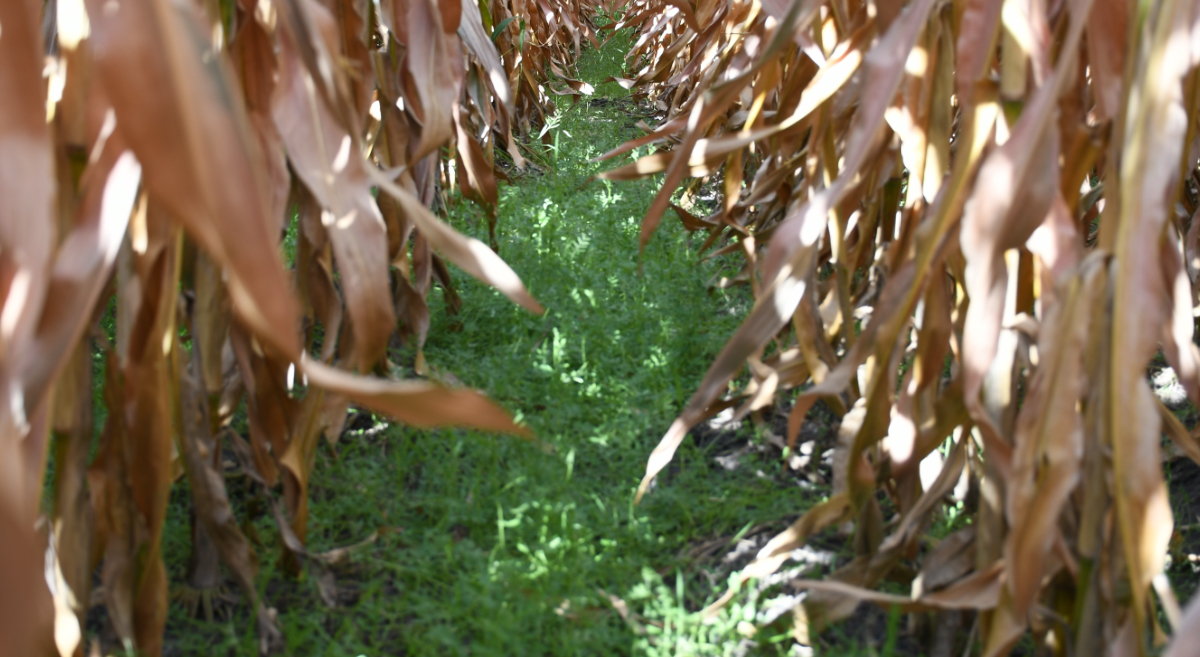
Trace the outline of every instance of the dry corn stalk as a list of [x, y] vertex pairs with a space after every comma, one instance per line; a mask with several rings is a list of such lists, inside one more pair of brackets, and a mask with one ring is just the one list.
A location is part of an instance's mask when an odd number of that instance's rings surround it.
[[[0, 2], [0, 378], [0, 522], [4, 527], [0, 580], [10, 603], [0, 615], [0, 654], [80, 654], [93, 572], [100, 569], [107, 614], [124, 646], [152, 656], [161, 652], [169, 589], [160, 544], [170, 487], [187, 475], [194, 498], [193, 551], [188, 583], [204, 590], [219, 586], [218, 558], [254, 605], [263, 652], [281, 645], [274, 615], [253, 585], [258, 560], [231, 512], [222, 473], [221, 449], [233, 449], [271, 496], [281, 486], [280, 530], [296, 565], [315, 562], [303, 545], [307, 524], [307, 486], [320, 436], [336, 439], [352, 402], [418, 427], [458, 426], [527, 435], [505, 411], [478, 392], [391, 378], [385, 352], [394, 337], [423, 345], [429, 326], [426, 298], [436, 279], [454, 300], [448, 261], [534, 312], [542, 311], [513, 270], [489, 247], [452, 229], [438, 215], [451, 185], [493, 212], [498, 200], [492, 150], [502, 143], [520, 166], [518, 144], [549, 105], [546, 74], [562, 75], [579, 51], [581, 34], [594, 42], [587, 0], [489, 5], [475, 0], [53, 0]], [[105, 362], [104, 397], [109, 413], [93, 461], [92, 353]], [[295, 271], [286, 271], [278, 245], [295, 217]], [[56, 452], [53, 499], [40, 503], [51, 435]], [[247, 401], [249, 436], [233, 435], [229, 425], [243, 397]], [[114, 336], [95, 330], [112, 299]], [[40, 533], [34, 527], [42, 507], [51, 511]]]
[[[662, 122], [609, 156], [651, 143], [657, 151], [603, 175], [617, 180], [665, 172], [664, 186], [642, 221], [642, 244], [651, 237], [677, 188], [719, 173], [724, 200], [705, 217], [674, 206], [687, 229], [707, 232], [706, 251], [744, 255], [742, 273], [726, 284], [749, 284], [757, 301], [649, 459], [639, 498], [691, 428], [723, 406], [736, 403], [739, 418], [770, 404], [786, 389], [800, 389], [789, 419], [788, 444], [793, 446], [808, 409], [819, 399], [844, 413], [836, 451], [833, 495], [768, 544], [741, 576], [762, 577], [776, 571], [813, 532], [853, 520], [857, 558], [823, 582], [796, 582], [811, 591], [796, 614], [798, 639], [849, 613], [860, 599], [918, 609], [976, 609], [986, 655], [1006, 654], [1025, 632], [1073, 654], [1143, 654], [1166, 642], [1156, 609], [1179, 631], [1180, 613], [1162, 570], [1173, 523], [1160, 458], [1161, 428], [1192, 458], [1200, 457], [1196, 439], [1155, 399], [1145, 379], [1148, 362], [1160, 348], [1194, 402], [1200, 406], [1200, 354], [1192, 340], [1200, 267], [1198, 88], [1200, 9], [1188, 0], [1136, 4], [1107, 0], [913, 0], [904, 4], [850, 0], [646, 1], [631, 3], [625, 23], [638, 29], [626, 83], [664, 112]], [[979, 496], [970, 526], [942, 542], [955, 550], [923, 554], [921, 532], [963, 472]], [[909, 599], [872, 591], [903, 560], [923, 557]], [[916, 465], [945, 443], [951, 449], [938, 480], [922, 482]], [[746, 368], [750, 383], [730, 397], [726, 386]], [[895, 513], [885, 520], [881, 500]]]

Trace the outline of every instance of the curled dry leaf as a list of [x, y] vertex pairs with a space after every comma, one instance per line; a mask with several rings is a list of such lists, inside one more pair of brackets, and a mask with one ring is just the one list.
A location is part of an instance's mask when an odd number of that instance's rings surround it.
[[329, 392], [345, 396], [356, 403], [415, 427], [453, 426], [509, 433], [532, 438], [529, 429], [515, 424], [510, 415], [480, 393], [471, 390], [446, 388], [432, 383], [412, 381], [390, 381], [365, 377], [356, 377], [307, 358], [302, 363], [302, 368], [310, 383]]
[[379, 170], [370, 170], [371, 176], [381, 189], [397, 201], [405, 214], [421, 231], [432, 247], [440, 252], [450, 261], [481, 281], [494, 287], [511, 300], [534, 313], [542, 314], [543, 308], [528, 292], [518, 276], [497, 254], [480, 241], [462, 235], [435, 216], [410, 193], [389, 180]]

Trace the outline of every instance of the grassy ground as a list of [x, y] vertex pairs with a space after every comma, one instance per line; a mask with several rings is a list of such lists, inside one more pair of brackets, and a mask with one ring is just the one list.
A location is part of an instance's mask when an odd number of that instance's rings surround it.
[[[578, 75], [598, 87], [593, 99], [561, 111], [546, 171], [522, 173], [500, 191], [499, 250], [548, 310], [534, 317], [457, 271], [455, 281], [466, 304], [458, 316], [447, 315], [439, 291], [431, 295], [432, 326], [425, 354], [434, 372], [487, 392], [534, 429], [541, 443], [461, 431], [420, 432], [401, 427], [350, 431], [335, 448], [322, 449], [311, 488], [310, 546], [318, 551], [359, 541], [381, 527], [393, 528], [338, 570], [342, 606], [323, 605], [312, 580], [291, 581], [276, 570], [274, 529], [264, 517], [257, 524], [263, 555], [262, 585], [286, 632], [288, 655], [589, 655], [729, 652], [738, 637], [732, 630], [747, 610], [737, 606], [716, 625], [703, 626], [686, 618], [725, 584], [706, 580], [685, 553], [696, 541], [732, 536], [761, 522], [801, 512], [816, 495], [746, 469], [714, 472], [709, 451], [688, 440], [658, 489], [636, 508], [630, 504], [646, 458], [750, 303], [748, 292], [705, 289], [721, 263], [697, 264], [696, 246], [677, 223], [666, 221], [643, 255], [644, 272], [639, 276], [637, 238], [640, 219], [657, 188], [655, 181], [613, 184], [588, 179], [604, 167], [588, 160], [640, 134], [623, 90], [602, 80], [619, 72], [625, 43], [584, 54]], [[240, 604], [227, 620], [193, 620], [175, 603], [167, 631], [170, 654], [253, 654], [255, 645], [249, 612]], [[173, 582], [182, 580], [189, 550], [186, 489], [175, 492], [165, 550]], [[458, 229], [486, 240], [486, 220], [471, 204], [455, 203], [450, 218]], [[601, 590], [624, 599], [650, 622], [639, 636], [619, 616]], [[410, 366], [415, 354], [401, 350], [393, 359]], [[765, 642], [776, 653], [788, 644]]]

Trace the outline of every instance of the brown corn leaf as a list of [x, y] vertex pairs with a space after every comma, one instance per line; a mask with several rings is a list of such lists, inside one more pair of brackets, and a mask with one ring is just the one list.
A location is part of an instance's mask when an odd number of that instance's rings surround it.
[[1087, 26], [1087, 58], [1096, 100], [1095, 108], [1099, 121], [1114, 120], [1120, 115], [1126, 51], [1126, 40], [1129, 6], [1119, 0], [1095, 0], [1089, 16]]
[[308, 377], [310, 385], [344, 396], [356, 403], [415, 427], [454, 426], [507, 433], [532, 438], [532, 433], [528, 428], [515, 424], [509, 414], [481, 394], [472, 390], [450, 389], [431, 383], [412, 381], [389, 381], [365, 377], [356, 377], [307, 358], [303, 358], [300, 367]]
[[105, 139], [98, 160], [89, 168], [76, 225], [64, 238], [60, 246], [51, 272], [47, 300], [35, 342], [36, 348], [24, 352], [25, 368], [28, 373], [30, 399], [38, 399], [63, 365], [69, 346], [78, 342], [85, 332], [101, 294], [108, 282], [121, 244], [124, 239], [141, 178], [141, 166], [131, 152], [124, 149], [117, 135]]
[[44, 575], [44, 555], [24, 511], [14, 508], [8, 500], [0, 500], [0, 530], [7, 539], [0, 542], [0, 587], [5, 593], [0, 599], [0, 652], [5, 655], [46, 657], [56, 654], [54, 639], [54, 610]]
[[56, 178], [51, 136], [47, 126], [42, 78], [42, 49], [35, 2], [16, 0], [0, 8], [0, 23], [5, 34], [0, 43], [0, 105], [0, 198], [6, 199], [0, 206], [0, 304], [5, 321], [0, 333], [0, 356], [8, 373], [0, 381], [0, 393], [11, 400], [0, 413], [0, 502], [17, 522], [33, 521], [39, 500], [44, 442], [29, 431], [29, 420], [38, 410], [36, 398], [25, 404], [23, 384], [12, 360], [30, 345], [42, 311], [56, 239], [54, 208]]
[[940, 609], [968, 609], [985, 610], [994, 607], [998, 600], [1003, 580], [1003, 563], [997, 563], [992, 567], [968, 576], [941, 590], [915, 598], [881, 593], [860, 587], [836, 581], [810, 580], [794, 580], [788, 583], [793, 588], [835, 593], [859, 600], [884, 605], [894, 605], [908, 613]]
[[1169, 408], [1156, 398], [1159, 415], [1164, 427], [1164, 432], [1174, 443], [1177, 448], [1195, 462], [1200, 464], [1200, 443], [1187, 430], [1182, 423]]
[[212, 436], [208, 394], [202, 376], [204, 358], [197, 342], [193, 347], [190, 367], [177, 362], [179, 393], [178, 420], [179, 424], [178, 443], [192, 492], [195, 514], [214, 544], [223, 562], [230, 571], [254, 608], [258, 624], [260, 654], [283, 648], [282, 632], [259, 596], [254, 582], [257, 566], [256, 558], [230, 507], [224, 478], [212, 461], [218, 445]]
[[[1083, 356], [1090, 326], [1089, 313], [1107, 283], [1107, 272], [1100, 258], [1093, 258], [1081, 268], [1079, 275], [1071, 279], [1060, 302], [1049, 308], [1039, 333], [1039, 368], [1030, 385], [1029, 392], [1018, 419], [1011, 475], [1007, 482], [1006, 514], [1010, 528], [1005, 546], [1008, 596], [1004, 602], [1011, 605], [1011, 616], [1016, 619], [1027, 618], [1049, 567], [1049, 554], [1059, 534], [1058, 524], [1061, 511], [1079, 480], [1083, 448], [1083, 422], [1076, 406], [1086, 397]], [[1021, 625], [1006, 628], [995, 622], [988, 637], [988, 651], [1009, 651], [1025, 627]]]
[[[785, 531], [772, 538], [759, 552], [755, 560], [740, 575], [742, 582], [758, 577], [764, 577], [776, 571], [789, 557], [791, 552], [804, 544], [810, 536], [829, 526], [842, 522], [850, 517], [851, 508], [849, 498], [842, 493], [835, 495], [811, 508]], [[733, 598], [736, 590], [731, 588], [724, 595], [701, 612], [701, 616], [710, 617]]]
[[975, 565], [974, 545], [976, 532], [974, 527], [966, 527], [941, 540], [925, 559], [926, 564], [913, 584], [913, 590], [918, 597], [926, 591], [936, 591], [961, 578], [974, 569]]
[[956, 91], [960, 99], [968, 99], [972, 97], [971, 88], [988, 74], [994, 60], [998, 37], [1001, 27], [1001, 11], [1004, 3], [996, 0], [967, 0], [962, 10], [956, 45], [956, 74], [957, 82]]
[[230, 337], [247, 393], [247, 412], [251, 447], [257, 472], [272, 486], [278, 484], [278, 472], [275, 459], [284, 452], [288, 443], [290, 428], [297, 411], [297, 403], [287, 394], [286, 377], [286, 363], [268, 357], [254, 348], [254, 341], [236, 322], [231, 331]]
[[957, 483], [967, 460], [967, 444], [970, 440], [968, 431], [964, 429], [960, 434], [936, 479], [921, 496], [900, 522], [899, 527], [880, 544], [880, 552], [896, 550], [909, 543], [916, 537], [921, 524], [952, 490]]
[[[997, 352], [1009, 276], [1005, 265], [1005, 252], [1023, 245], [1050, 211], [1058, 189], [1054, 173], [1059, 154], [1059, 132], [1053, 121], [1055, 103], [1072, 59], [1068, 56], [1060, 59], [1052, 76], [1034, 94], [1023, 110], [1007, 142], [990, 154], [980, 168], [970, 205], [963, 216], [960, 240], [967, 263], [965, 286], [971, 300], [963, 331], [964, 400], [989, 445], [995, 447], [1001, 440], [998, 419], [990, 415], [979, 399], [985, 376]], [[1080, 40], [1090, 1], [1085, 0], [1079, 10], [1072, 12], [1063, 52], [1074, 53]], [[1001, 461], [996, 463], [1003, 473], [1008, 465]]]
[[511, 114], [514, 106], [513, 94], [503, 64], [494, 44], [485, 30], [480, 9], [474, 0], [461, 0], [462, 17], [457, 32], [467, 50], [483, 66], [492, 89], [504, 108]]
[[87, 0], [98, 77], [115, 109], [119, 129], [145, 170], [145, 184], [204, 250], [226, 270], [233, 309], [260, 338], [284, 355], [300, 353], [295, 330], [299, 316], [277, 249], [279, 219], [270, 216], [261, 161], [242, 106], [225, 58], [211, 56], [211, 44], [202, 28], [203, 20], [193, 6], [155, 0], [108, 5], [103, 0]]
[[862, 104], [856, 113], [846, 138], [845, 162], [832, 186], [816, 195], [781, 224], [778, 231], [784, 239], [771, 240], [764, 270], [764, 278], [770, 280], [776, 277], [797, 249], [813, 244], [824, 230], [829, 211], [841, 201], [855, 175], [866, 162], [876, 142], [877, 134], [899, 85], [907, 59], [933, 6], [929, 0], [919, 0], [908, 7], [866, 55], [863, 62], [866, 94], [861, 100]]
[[528, 292], [515, 272], [493, 251], [476, 239], [463, 236], [431, 213], [422, 203], [409, 192], [389, 180], [379, 170], [367, 167], [371, 177], [381, 189], [397, 201], [408, 219], [414, 223], [426, 240], [446, 258], [479, 280], [496, 288], [511, 300], [534, 313], [542, 314], [543, 308]]
[[[470, 189], [490, 215], [494, 216], [499, 202], [499, 194], [495, 177], [493, 173], [493, 165], [472, 134], [468, 133], [469, 125], [464, 125], [464, 120], [457, 105], [453, 109], [457, 141], [457, 152], [466, 174], [460, 181], [465, 193]], [[492, 243], [496, 241], [493, 221], [491, 235]]]
[[1192, 284], [1186, 271], [1178, 243], [1173, 231], [1169, 231], [1160, 246], [1160, 265], [1169, 301], [1169, 321], [1164, 324], [1161, 341], [1164, 354], [1176, 375], [1192, 400], [1200, 400], [1200, 350], [1193, 341], [1194, 323], [1192, 300]]
[[[681, 417], [677, 419], [651, 455], [636, 498], [640, 499], [657, 473], [669, 462], [683, 437], [694, 423], [697, 411], [710, 403], [741, 366], [747, 356], [767, 342], [791, 317], [806, 289], [805, 275], [812, 265], [813, 246], [825, 229], [828, 210], [846, 192], [849, 175], [843, 175], [834, 186], [810, 201], [778, 228], [784, 239], [772, 239], [765, 268], [765, 278], [772, 282], [758, 299], [749, 317], [714, 362]], [[847, 169], [853, 171], [864, 162], [892, 95], [887, 89], [895, 90], [903, 69], [902, 63], [911, 49], [932, 3], [922, 2], [909, 8], [902, 19], [894, 22], [887, 36], [867, 54], [867, 77], [879, 77], [880, 89], [872, 96], [870, 109], [860, 109], [851, 140], [855, 145], [847, 159]], [[828, 378], [829, 390], [836, 390]]]
[[[106, 610], [115, 632], [122, 642], [133, 642], [133, 607], [134, 557], [144, 526], [137, 523], [130, 482], [130, 448], [124, 413], [109, 413], [100, 439], [100, 447], [88, 472], [88, 486], [97, 530], [93, 553], [104, 555], [100, 578]], [[105, 401], [109, 408], [122, 408], [124, 389], [115, 352], [108, 348], [105, 352], [106, 364]]]
[[232, 320], [226, 291], [221, 279], [219, 267], [205, 253], [197, 253], [193, 272], [193, 281], [195, 296], [192, 310], [193, 318], [193, 332], [196, 348], [202, 357], [199, 373], [208, 399], [219, 396], [225, 385], [224, 350]]
[[409, 98], [411, 110], [420, 124], [420, 136], [409, 155], [411, 162], [420, 159], [452, 137], [451, 107], [457, 103], [463, 76], [462, 55], [454, 28], [445, 25], [439, 7], [452, 5], [451, 0], [408, 0], [406, 4], [407, 45], [406, 68], [413, 82], [416, 95]]
[[[251, 131], [256, 138], [260, 150], [267, 184], [267, 217], [277, 223], [276, 232], [282, 232], [288, 219], [285, 207], [288, 199], [290, 179], [283, 142], [272, 117], [272, 104], [276, 91], [279, 66], [275, 49], [275, 40], [262, 20], [267, 17], [256, 13], [255, 17], [239, 25], [230, 49], [234, 67], [241, 82]], [[259, 4], [250, 0], [239, 0], [243, 9], [253, 13]]]
[[1186, 2], [1163, 5], [1145, 20], [1154, 28], [1144, 34], [1131, 90], [1140, 101], [1130, 107], [1119, 179], [1121, 187], [1113, 281], [1112, 331], [1107, 371], [1110, 399], [1122, 401], [1110, 405], [1105, 424], [1113, 450], [1112, 461], [1116, 518], [1132, 593], [1132, 624], [1138, 636], [1147, 629], [1147, 594], [1151, 580], [1161, 572], [1173, 524], [1159, 457], [1159, 419], [1152, 394], [1142, 372], [1153, 353], [1162, 327], [1167, 324], [1170, 295], [1157, 263], [1161, 253], [1162, 228], [1171, 207], [1166, 200], [1175, 186], [1187, 118], [1182, 106], [1181, 80], [1188, 67], [1190, 53], [1186, 35], [1191, 27], [1191, 9]]
[[[283, 51], [279, 96], [274, 109], [274, 118], [288, 151], [288, 156], [298, 177], [322, 206], [321, 223], [329, 237], [354, 335], [355, 354], [344, 355], [358, 370], [367, 371], [382, 357], [395, 320], [392, 309], [388, 273], [389, 267], [385, 224], [371, 192], [370, 181], [363, 168], [367, 166], [349, 134], [339, 126], [315, 92], [311, 76], [286, 44]], [[318, 23], [333, 18], [321, 17], [322, 11], [313, 10]]]
[[1176, 632], [1165, 652], [1163, 657], [1194, 657], [1200, 649], [1200, 598], [1194, 598], [1189, 604], [1184, 613], [1180, 626], [1176, 628]]
[[[171, 374], [171, 361], [175, 335], [182, 236], [177, 225], [167, 217], [165, 209], [152, 199], [147, 209], [135, 216], [129, 258], [119, 274], [118, 304], [132, 321], [123, 344], [117, 344], [126, 396], [118, 407], [127, 417], [127, 471], [137, 475], [130, 478], [134, 543], [129, 545], [134, 587], [132, 605], [133, 637], [138, 649], [153, 655], [160, 655], [167, 610], [167, 575], [160, 550], [172, 476], [173, 397], [177, 386]], [[135, 288], [134, 276], [143, 287]]]
[[72, 655], [81, 648], [89, 604], [92, 579], [91, 547], [93, 521], [85, 475], [91, 450], [94, 427], [92, 411], [92, 365], [90, 340], [78, 344], [68, 360], [54, 390], [52, 428], [55, 437], [54, 522], [52, 537], [54, 559], [55, 639], [60, 655]]
[[[274, 0], [270, 5], [276, 10], [288, 42], [295, 48], [316, 86], [318, 94], [327, 105], [332, 108], [339, 124], [352, 135], [357, 136], [361, 131], [361, 117], [358, 112], [357, 99], [350, 77], [350, 72], [335, 59], [340, 53], [335, 44], [340, 43], [332, 23], [316, 24], [312, 13], [323, 8], [313, 0]], [[264, 11], [268, 18], [272, 15]]]

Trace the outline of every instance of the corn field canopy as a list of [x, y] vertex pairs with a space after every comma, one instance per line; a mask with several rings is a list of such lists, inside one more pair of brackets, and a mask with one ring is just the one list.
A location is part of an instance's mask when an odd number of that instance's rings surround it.
[[[1191, 405], [1200, 406], [1200, 130], [1200, 4], [1193, 0], [285, 0], [6, 0], [0, 3], [0, 591], [0, 655], [84, 655], [94, 606], [125, 654], [163, 655], [171, 592], [167, 531], [173, 492], [187, 490], [190, 552], [187, 581], [207, 607], [227, 577], [237, 587], [258, 653], [284, 651], [285, 632], [259, 570], [270, 561], [289, 577], [314, 582], [333, 606], [332, 570], [347, 553], [313, 550], [310, 540], [313, 477], [352, 416], [371, 412], [416, 429], [451, 427], [537, 440], [530, 417], [554, 401], [523, 407], [460, 384], [426, 356], [433, 326], [483, 296], [459, 294], [464, 284], [492, 289], [525, 318], [545, 312], [506, 257], [502, 183], [565, 175], [569, 154], [563, 120], [608, 81], [630, 92], [641, 134], [601, 155], [572, 191], [604, 186], [609, 199], [652, 178], [629, 249], [592, 266], [600, 276], [647, 263], [664, 216], [692, 234], [700, 261], [733, 266], [705, 291], [679, 278], [655, 281], [682, 304], [737, 287], [753, 301], [691, 381], [625, 378], [683, 390], [639, 484], [598, 505], [645, 502], [672, 486], [673, 458], [698, 427], [787, 415], [775, 470], [815, 468], [801, 438], [815, 414], [837, 417], [828, 493], [815, 505], [782, 488], [773, 495], [796, 518], [699, 607], [657, 622], [608, 591], [599, 595], [638, 651], [648, 654], [810, 654], [825, 629], [869, 602], [928, 626], [932, 655], [968, 654], [1191, 655], [1200, 652], [1200, 604], [1182, 605], [1165, 570], [1183, 557], [1165, 473], [1178, 458], [1200, 462], [1200, 435], [1153, 393], [1150, 363], [1168, 364]], [[822, 576], [794, 568], [811, 539], [836, 531], [852, 554]], [[618, 74], [588, 83], [578, 73], [580, 58], [618, 38], [628, 47]], [[265, 543], [230, 493], [227, 463], [234, 461], [276, 538]], [[614, 322], [655, 309], [630, 292], [588, 312]], [[559, 372], [559, 327], [547, 324], [551, 373], [583, 385], [587, 369]], [[792, 591], [766, 613], [753, 611], [763, 582]], [[538, 262], [557, 262], [537, 235], [538, 250], [521, 267], [554, 279]], [[450, 221], [466, 201], [483, 229]], [[961, 520], [941, 537], [930, 534], [952, 508]], [[658, 351], [630, 361], [647, 370], [667, 362]], [[451, 350], [467, 362], [479, 344], [459, 342]], [[599, 236], [601, 228], [581, 221], [568, 229]], [[568, 604], [545, 614], [572, 618]]]

